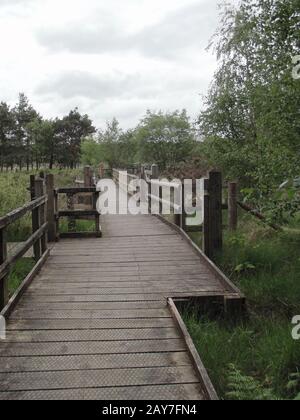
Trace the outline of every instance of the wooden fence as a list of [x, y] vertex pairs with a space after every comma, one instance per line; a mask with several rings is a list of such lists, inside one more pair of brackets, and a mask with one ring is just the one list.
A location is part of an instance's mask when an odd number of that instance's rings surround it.
[[[19, 260], [33, 247], [33, 252], [36, 265], [28, 277], [28, 283], [46, 259], [49, 253], [48, 246], [48, 241], [51, 242], [57, 241], [61, 238], [88, 237], [101, 237], [100, 218], [96, 206], [99, 195], [96, 186], [63, 188], [54, 188], [54, 177], [51, 173], [45, 176], [41, 173], [42, 177], [37, 178], [33, 176], [30, 177], [30, 190], [31, 201], [23, 206], [0, 218], [0, 311], [5, 307], [9, 300], [8, 283], [8, 277], [12, 269]], [[32, 233], [30, 237], [17, 248], [17, 252], [12, 255], [8, 255], [7, 237], [7, 231], [9, 226], [31, 212], [32, 216]], [[83, 220], [95, 220], [95, 230], [91, 232], [76, 232], [76, 220]], [[81, 194], [90, 196], [91, 209], [75, 209], [75, 197]], [[59, 202], [58, 198], [61, 193], [67, 196], [67, 210], [63, 210], [59, 209]], [[68, 218], [68, 232], [60, 233], [59, 222], [61, 218]]]
[[[45, 192], [44, 183], [42, 179], [36, 179], [31, 176], [30, 188], [31, 200], [32, 201], [22, 207], [13, 211], [5, 216], [0, 218], [0, 310], [2, 310], [8, 302], [9, 298], [8, 287], [8, 277], [11, 269], [17, 262], [21, 258], [25, 255], [33, 245], [34, 255], [37, 265], [44, 258], [47, 253], [47, 236], [48, 224], [46, 220], [46, 206], [48, 198]], [[7, 231], [10, 225], [31, 212], [32, 216], [32, 234], [18, 249], [14, 255], [8, 257], [7, 246]]]
[[[151, 214], [151, 203], [155, 202], [159, 202], [159, 214], [162, 215], [162, 209], [164, 204], [170, 206], [174, 213], [174, 222], [178, 227], [186, 232], [203, 232], [203, 251], [210, 259], [215, 255], [216, 251], [221, 250], [223, 245], [223, 210], [228, 210], [229, 230], [236, 230], [238, 218], [237, 183], [229, 183], [227, 187], [228, 191], [228, 203], [223, 203], [223, 185], [222, 174], [217, 171], [213, 171], [209, 172], [208, 177], [204, 179], [203, 217], [203, 224], [198, 226], [189, 226], [187, 222], [188, 215], [185, 212], [185, 196], [183, 183], [169, 182], [163, 181], [159, 179], [159, 169], [154, 163], [149, 170], [142, 166], [141, 173], [141, 178], [145, 180], [148, 184], [149, 210]], [[177, 190], [181, 198], [181, 203], [176, 205], [174, 202], [167, 202], [163, 198], [163, 188], [168, 187], [175, 192]], [[119, 169], [113, 169], [113, 178], [119, 182]], [[128, 183], [133, 179], [140, 179], [137, 175], [128, 174]], [[152, 194], [152, 186], [156, 186], [157, 194]], [[197, 182], [193, 182], [193, 195], [196, 195], [195, 187]]]

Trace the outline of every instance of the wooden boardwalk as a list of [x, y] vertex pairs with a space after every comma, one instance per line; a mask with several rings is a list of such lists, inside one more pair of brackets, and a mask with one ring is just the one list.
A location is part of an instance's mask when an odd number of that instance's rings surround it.
[[74, 239], [62, 240], [54, 246], [48, 259], [42, 270], [25, 293], [8, 321], [7, 341], [0, 342], [0, 399], [115, 399], [134, 400], [138, 399], [201, 400], [205, 395], [183, 339], [166, 303], [167, 297], [233, 293], [204, 263], [180, 234], [153, 216], [104, 216], [101, 220], [103, 235], [102, 239]]

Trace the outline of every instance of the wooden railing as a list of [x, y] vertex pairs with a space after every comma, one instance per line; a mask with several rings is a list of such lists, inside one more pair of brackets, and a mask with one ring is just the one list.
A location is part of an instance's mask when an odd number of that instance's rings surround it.
[[[101, 237], [100, 216], [97, 210], [97, 201], [100, 195], [95, 186], [67, 188], [54, 188], [54, 177], [51, 173], [46, 175], [42, 174], [37, 180], [34, 175], [30, 177], [30, 186], [29, 190], [31, 198], [30, 202], [0, 218], [0, 312], [5, 307], [9, 300], [8, 283], [8, 278], [11, 270], [20, 259], [33, 247], [33, 253], [36, 265], [24, 282], [29, 284], [29, 281], [41, 267], [49, 254], [48, 243], [57, 241], [61, 238], [94, 237]], [[19, 220], [31, 212], [32, 216], [32, 235], [25, 241], [18, 245], [17, 250], [13, 255], [8, 255], [7, 232], [10, 225]], [[88, 232], [76, 232], [76, 219], [83, 220], [95, 220], [95, 227], [94, 231]], [[87, 200], [83, 204], [84, 209], [75, 209], [75, 197], [80, 195], [81, 193]], [[58, 196], [63, 194], [67, 196], [67, 210], [59, 210], [59, 203]], [[59, 222], [61, 218], [68, 218], [68, 232], [60, 233]], [[12, 300], [17, 301], [20, 294], [17, 290]], [[23, 283], [22, 287], [22, 293], [26, 288]], [[14, 306], [10, 304], [10, 310]], [[88, 182], [86, 177], [84, 182]]]
[[[100, 192], [96, 190], [96, 187], [76, 187], [72, 188], [60, 188], [55, 190], [55, 206], [54, 204], [55, 212], [54, 217], [56, 221], [56, 225], [55, 229], [59, 238], [97, 237], [101, 237], [100, 220], [100, 216], [97, 210], [97, 203]], [[91, 201], [91, 209], [75, 210], [75, 196], [81, 194], [90, 195]], [[90, 220], [95, 219], [95, 230], [91, 232], [76, 232], [76, 220]], [[58, 210], [58, 198], [59, 194], [63, 194], [67, 196], [67, 210]], [[68, 232], [59, 233], [59, 219], [68, 217]], [[89, 207], [87, 204], [85, 207]]]
[[[48, 199], [44, 189], [44, 183], [42, 179], [31, 178], [30, 192], [32, 201], [20, 208], [13, 211], [5, 216], [0, 218], [0, 311], [5, 307], [9, 300], [8, 285], [8, 278], [10, 271], [18, 261], [21, 258], [25, 255], [32, 246], [34, 250], [34, 257], [37, 264], [47, 252], [47, 236], [48, 224], [46, 220], [46, 204]], [[24, 242], [18, 248], [16, 253], [8, 257], [7, 238], [7, 231], [10, 225], [31, 212], [32, 216], [32, 235]]]
[[[158, 214], [163, 216], [163, 205], [170, 206], [174, 213], [174, 223], [179, 228], [186, 232], [203, 232], [203, 252], [211, 259], [218, 250], [222, 249], [223, 243], [223, 210], [229, 209], [229, 228], [234, 231], [237, 226], [237, 183], [228, 183], [228, 204], [223, 204], [223, 193], [222, 174], [217, 171], [211, 171], [204, 180], [203, 215], [203, 224], [190, 226], [187, 222], [190, 216], [185, 213], [185, 192], [183, 183], [169, 182], [159, 179], [159, 170], [157, 165], [152, 165], [151, 170], [142, 167], [141, 172], [141, 176], [148, 184], [148, 190], [149, 210], [152, 214], [151, 203], [155, 202], [160, 204]], [[175, 195], [176, 189], [181, 199], [181, 203], [179, 204], [172, 201], [166, 201], [163, 197], [163, 188], [167, 187], [173, 190]], [[120, 183], [119, 176], [119, 170], [113, 169], [113, 178], [118, 181], [121, 188], [126, 187]], [[196, 198], [196, 183], [193, 179], [193, 198]], [[138, 177], [128, 173], [128, 183], [133, 179], [138, 179]], [[156, 186], [157, 194], [152, 194], [152, 186]]]

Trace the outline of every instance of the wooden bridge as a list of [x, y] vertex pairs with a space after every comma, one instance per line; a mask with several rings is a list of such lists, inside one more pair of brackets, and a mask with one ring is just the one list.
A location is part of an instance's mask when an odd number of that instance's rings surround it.
[[[135, 400], [139, 399], [188, 400], [217, 399], [216, 394], [205, 369], [197, 353], [176, 307], [177, 302], [191, 297], [200, 299], [215, 298], [224, 301], [224, 312], [236, 309], [244, 301], [239, 292], [213, 264], [190, 240], [183, 230], [164, 221], [160, 217], [146, 216], [117, 215], [101, 217], [102, 238], [67, 238], [60, 241], [41, 253], [37, 267], [29, 276], [2, 312], [8, 318], [6, 341], [0, 341], [0, 399], [62, 399]], [[42, 241], [44, 229], [37, 226], [35, 240]], [[2, 234], [2, 250], [4, 242]]]

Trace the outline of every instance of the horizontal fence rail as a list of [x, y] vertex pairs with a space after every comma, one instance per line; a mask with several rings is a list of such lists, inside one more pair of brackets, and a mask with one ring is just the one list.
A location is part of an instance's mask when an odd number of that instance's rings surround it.
[[[28, 251], [32, 246], [34, 249], [34, 257], [37, 264], [47, 252], [47, 238], [48, 224], [46, 214], [46, 205], [49, 197], [45, 194], [45, 185], [43, 179], [36, 179], [33, 175], [30, 179], [30, 184], [31, 202], [30, 202], [19, 208], [0, 218], [0, 311], [5, 307], [9, 300], [8, 281], [8, 277], [11, 270], [14, 266]], [[8, 256], [7, 237], [7, 231], [10, 225], [19, 220], [30, 212], [32, 215], [32, 234], [18, 249], [14, 255]]]
[[[226, 204], [223, 201], [223, 189], [222, 174], [217, 171], [211, 171], [204, 180], [203, 213], [203, 221], [202, 225], [189, 225], [187, 221], [190, 216], [185, 213], [185, 188], [184, 183], [178, 182], [169, 182], [163, 179], [159, 179], [159, 169], [157, 165], [153, 164], [150, 170], [142, 166], [141, 171], [141, 177], [127, 173], [127, 184], [120, 179], [120, 172], [126, 172], [116, 169], [112, 169], [113, 179], [118, 182], [120, 188], [130, 194], [135, 194], [138, 190], [134, 192], [128, 191], [128, 185], [130, 181], [142, 179], [146, 181], [148, 185], [148, 190], [147, 195], [149, 202], [149, 210], [152, 214], [151, 204], [155, 203], [159, 203], [159, 215], [163, 216], [163, 207], [168, 206], [174, 213], [175, 225], [186, 232], [202, 232], [203, 251], [211, 259], [218, 250], [222, 249], [223, 243], [223, 210], [228, 210], [228, 215], [229, 229], [233, 231], [237, 229], [238, 217], [237, 183], [233, 182], [226, 184], [228, 200]], [[168, 188], [181, 196], [181, 204], [173, 202], [176, 200], [167, 200], [163, 198], [163, 188]], [[197, 180], [193, 180], [193, 202], [196, 197], [195, 187]], [[152, 185], [156, 187], [156, 193], [153, 193]]]
[[[59, 188], [55, 190], [55, 206], [54, 204], [55, 211], [54, 215], [56, 222], [56, 226], [57, 236], [61, 238], [90, 237], [101, 237], [100, 216], [97, 210], [97, 201], [98, 201], [100, 192], [94, 187], [75, 187], [73, 188]], [[94, 231], [88, 232], [76, 232], [76, 220], [89, 220], [94, 219], [95, 223], [95, 227]], [[63, 194], [67, 196], [67, 210], [58, 210], [58, 198], [59, 194]], [[60, 233], [59, 235], [59, 220], [66, 217], [68, 218], [68, 232]], [[75, 209], [76, 204], [78, 204], [75, 199], [82, 195], [82, 204], [85, 207], [90, 207], [90, 209], [85, 208], [83, 209]]]

